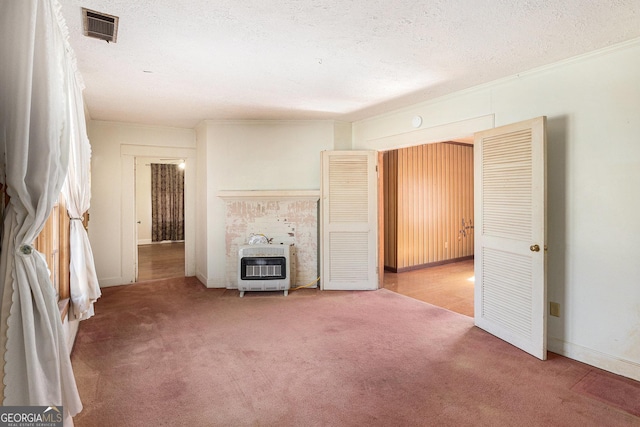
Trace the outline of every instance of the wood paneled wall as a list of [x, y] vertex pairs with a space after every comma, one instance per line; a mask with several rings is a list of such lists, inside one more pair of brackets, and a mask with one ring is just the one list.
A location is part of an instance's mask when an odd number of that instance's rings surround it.
[[398, 173], [398, 150], [394, 150], [385, 152], [383, 160], [384, 196], [384, 264], [385, 268], [397, 269], [397, 195]]
[[384, 156], [384, 177], [385, 267], [395, 272], [472, 256], [473, 248], [473, 146], [459, 143], [439, 143], [412, 147], [386, 152]]

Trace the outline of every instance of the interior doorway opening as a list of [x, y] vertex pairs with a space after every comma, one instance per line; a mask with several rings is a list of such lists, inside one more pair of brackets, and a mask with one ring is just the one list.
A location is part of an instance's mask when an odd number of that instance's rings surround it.
[[[136, 282], [179, 277], [185, 277], [185, 248], [184, 179], [185, 160], [180, 158], [136, 157], [135, 183], [136, 231], [137, 261]], [[176, 218], [170, 218], [171, 230], [162, 229], [164, 225], [159, 224], [158, 215], [173, 215], [173, 212], [161, 213], [169, 204], [176, 204], [169, 211], [176, 211]], [[181, 178], [180, 185], [175, 184], [175, 180]]]
[[384, 271], [384, 288], [467, 316], [474, 317], [474, 260], [468, 260], [397, 273]]
[[413, 146], [385, 152], [383, 169], [384, 201], [384, 269], [383, 286], [387, 289], [474, 318], [474, 249], [473, 206], [474, 202], [473, 135], [451, 141]]
[[180, 242], [168, 242], [156, 244], [146, 244], [138, 245], [138, 282], [161, 279], [181, 277], [185, 277], [185, 271], [184, 267], [185, 261], [185, 254], [184, 241]]

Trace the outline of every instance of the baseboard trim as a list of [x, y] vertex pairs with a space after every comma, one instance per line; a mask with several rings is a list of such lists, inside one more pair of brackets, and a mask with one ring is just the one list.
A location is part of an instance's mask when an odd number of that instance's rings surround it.
[[205, 287], [210, 288], [226, 288], [225, 284], [221, 284], [214, 279], [209, 279], [199, 272], [196, 272], [195, 276]]
[[155, 242], [149, 239], [140, 239], [142, 240], [138, 240], [137, 246], [150, 245], [168, 244], [177, 243], [185, 243], [185, 240], [180, 240], [170, 241], [172, 240], [155, 241]]
[[552, 337], [548, 337], [548, 350], [561, 355], [616, 374], [630, 378], [640, 382], [640, 364], [635, 362], [623, 359], [575, 344]]
[[117, 278], [99, 279], [98, 281], [101, 288], [109, 287], [118, 286], [125, 284], [129, 284], [127, 283], [123, 283], [123, 278], [121, 277], [115, 277]]
[[399, 268], [384, 266], [384, 271], [389, 271], [395, 273], [400, 273], [415, 270], [432, 267], [443, 265], [470, 260], [474, 259], [474, 254], [469, 256], [461, 257], [457, 258], [434, 262], [423, 264], [416, 265], [407, 267]]
[[202, 273], [198, 272], [196, 272], [196, 277], [205, 287], [209, 288], [211, 287], [208, 279]]
[[206, 282], [206, 287], [209, 288], [226, 288], [226, 285], [222, 284], [218, 282], [214, 279], [211, 279]]

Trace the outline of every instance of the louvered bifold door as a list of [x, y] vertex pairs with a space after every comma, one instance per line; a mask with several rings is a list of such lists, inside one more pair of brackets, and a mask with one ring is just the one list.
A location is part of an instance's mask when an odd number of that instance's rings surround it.
[[545, 116], [534, 119], [482, 132], [476, 134], [474, 147], [475, 183], [475, 325], [541, 359], [546, 359], [546, 282], [545, 265], [546, 231], [545, 122]]
[[376, 168], [377, 156], [375, 151], [323, 151], [321, 158], [322, 166], [321, 197], [321, 288], [327, 290], [370, 290], [378, 288], [377, 259], [377, 178]]

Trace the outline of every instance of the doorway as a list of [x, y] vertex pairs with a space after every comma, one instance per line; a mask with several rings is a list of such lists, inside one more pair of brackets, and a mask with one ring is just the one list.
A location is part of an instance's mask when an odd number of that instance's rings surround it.
[[384, 271], [384, 288], [401, 294], [470, 317], [474, 317], [474, 260], [467, 260], [458, 262], [397, 273]]
[[185, 231], [184, 244], [185, 260], [184, 265], [186, 277], [196, 275], [195, 245], [196, 237], [196, 167], [195, 148], [154, 146], [121, 145], [121, 179], [120, 184], [121, 204], [121, 276], [120, 283], [135, 283], [137, 275], [138, 254], [137, 247], [137, 228], [135, 187], [136, 159], [144, 157], [177, 158], [185, 160], [185, 169], [184, 173], [185, 185]]
[[384, 270], [383, 286], [388, 289], [470, 317], [474, 317], [473, 206], [473, 136], [440, 143], [418, 145], [384, 152], [384, 161]]
[[137, 234], [137, 246], [138, 268], [136, 281], [143, 281], [179, 277], [185, 277], [185, 251], [184, 232], [185, 228], [184, 213], [184, 173], [185, 163], [184, 159], [175, 158], [137, 157], [135, 177], [136, 187], [135, 195]]
[[155, 244], [146, 244], [138, 245], [138, 276], [137, 281], [141, 282], [144, 281], [169, 278], [185, 277], [184, 262], [185, 264], [185, 254], [184, 241], [180, 242], [170, 242]]

